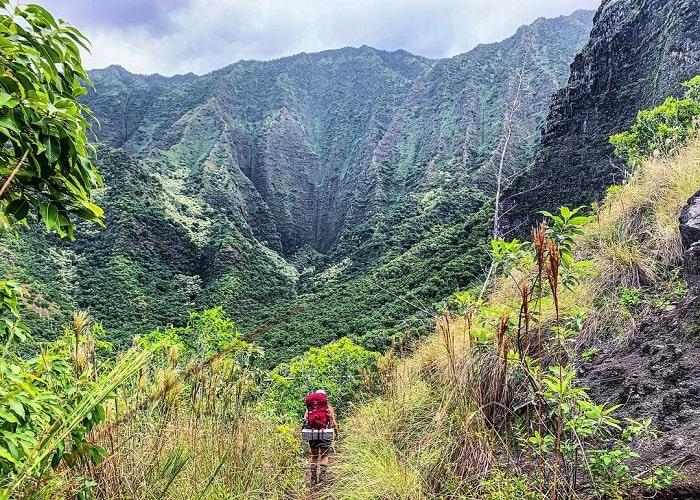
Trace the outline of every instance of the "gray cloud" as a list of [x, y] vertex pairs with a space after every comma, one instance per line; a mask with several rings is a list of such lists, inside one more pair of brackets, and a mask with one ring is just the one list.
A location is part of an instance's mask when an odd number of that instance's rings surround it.
[[161, 35], [176, 27], [170, 20], [170, 16], [174, 13], [190, 4], [189, 0], [55, 0], [45, 0], [40, 2], [57, 17], [64, 18], [79, 27], [83, 27], [87, 30], [92, 29], [121, 29], [126, 30], [136, 27], [142, 27], [155, 36]]
[[87, 67], [101, 67], [111, 64], [120, 64], [134, 72], [170, 74], [188, 72], [204, 73], [241, 59], [271, 59], [304, 51], [309, 52], [345, 46], [367, 45], [389, 50], [401, 48], [427, 57], [447, 57], [466, 51], [478, 44], [500, 40], [515, 32], [519, 25], [526, 24], [541, 16], [550, 17], [569, 13], [579, 8], [596, 8], [601, 0], [256, 0], [44, 0], [44, 5], [82, 30], [92, 41], [92, 54], [86, 56]]

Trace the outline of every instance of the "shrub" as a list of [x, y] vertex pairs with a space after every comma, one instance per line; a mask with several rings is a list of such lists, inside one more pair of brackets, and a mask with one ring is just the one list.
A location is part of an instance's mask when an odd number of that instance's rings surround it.
[[304, 411], [304, 399], [309, 391], [323, 388], [326, 391], [332, 404], [341, 415], [352, 401], [357, 401], [368, 385], [372, 371], [376, 365], [378, 355], [355, 344], [346, 337], [337, 341], [318, 348], [313, 348], [303, 355], [287, 363], [280, 365], [271, 372], [271, 382], [262, 402], [268, 411], [283, 418], [300, 418]]
[[615, 147], [615, 153], [627, 161], [630, 166], [635, 167], [654, 154], [666, 154], [683, 144], [697, 127], [697, 119], [700, 114], [700, 74], [692, 79], [682, 84], [686, 89], [684, 98], [668, 97], [661, 105], [651, 109], [640, 111], [630, 130], [611, 136], [610, 143]]
[[87, 41], [79, 31], [60, 20], [56, 21], [50, 13], [38, 5], [11, 6], [9, 0], [0, 0], [0, 36], [3, 40], [0, 87], [0, 131], [3, 141], [0, 151], [0, 176], [4, 178], [0, 190], [0, 235], [16, 221], [25, 221], [31, 208], [49, 231], [55, 231], [62, 237], [74, 237], [74, 227], [71, 218], [86, 219], [100, 223], [104, 217], [102, 209], [91, 201], [92, 190], [101, 186], [102, 182], [90, 159], [87, 137], [89, 108], [76, 99], [87, 92], [83, 85], [90, 80], [82, 65], [79, 46], [86, 47]]

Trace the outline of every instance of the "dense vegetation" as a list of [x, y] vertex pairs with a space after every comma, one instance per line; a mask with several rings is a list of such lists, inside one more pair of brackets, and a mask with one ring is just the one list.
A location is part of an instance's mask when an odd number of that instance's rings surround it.
[[[2, 75], [1, 84], [2, 112], [0, 131], [7, 137], [0, 152], [0, 168], [4, 178], [0, 192], [0, 237], [11, 232], [17, 224], [33, 220], [28, 213], [33, 208], [47, 231], [55, 231], [59, 236], [73, 238], [75, 217], [101, 223], [102, 209], [92, 202], [92, 192], [102, 183], [88, 156], [86, 108], [75, 100], [86, 91], [82, 85], [89, 81], [82, 67], [78, 46], [86, 42], [79, 32], [54, 18], [44, 9], [35, 5], [12, 7], [2, 0], [0, 19], [2, 34]], [[0, 340], [3, 346], [0, 364], [0, 498], [12, 498], [41, 487], [41, 479], [51, 470], [79, 463], [98, 463], [105, 451], [89, 439], [89, 432], [105, 418], [104, 399], [118, 386], [145, 365], [154, 348], [124, 353], [119, 360], [103, 366], [104, 376], [99, 378], [96, 371], [87, 369], [98, 344], [81, 345], [81, 337], [86, 325], [83, 315], [77, 315], [72, 333], [38, 350], [21, 318], [23, 289], [19, 282], [3, 278], [0, 282]], [[33, 357], [23, 355], [27, 350], [39, 352]]]
[[[145, 353], [157, 348], [149, 363], [121, 384], [96, 414], [108, 421], [92, 432], [79, 455], [54, 472], [45, 471], [33, 494], [112, 498], [155, 496], [173, 498], [247, 496], [291, 497], [306, 492], [297, 433], [302, 397], [310, 388], [325, 387], [340, 411], [342, 440], [331, 487], [319, 493], [335, 498], [415, 498], [451, 495], [486, 498], [559, 498], [579, 493], [610, 498], [657, 491], [679, 479], [678, 471], [666, 466], [638, 469], [637, 451], [660, 436], [649, 420], [618, 417], [618, 406], [602, 404], [580, 384], [580, 368], [602, 354], [607, 338], [628, 334], [634, 319], [647, 310], [632, 306], [631, 297], [643, 297], [653, 309], [677, 302], [686, 292], [671, 277], [679, 262], [678, 212], [700, 182], [696, 132], [664, 155], [637, 163], [627, 184], [614, 188], [592, 215], [564, 208], [546, 216], [529, 242], [494, 240], [490, 250], [497, 269], [488, 300], [479, 300], [477, 292], [459, 292], [433, 309], [434, 335], [420, 343], [412, 354], [403, 357], [399, 345], [380, 356], [344, 339], [316, 348], [268, 372], [256, 361], [266, 354], [253, 341], [267, 326], [244, 335], [220, 308], [190, 314], [184, 326], [158, 329], [135, 340]], [[66, 359], [63, 381], [78, 380], [86, 385], [111, 367], [109, 333], [81, 313], [67, 327], [62, 338], [46, 346]]]
[[[644, 316], [653, 316], [678, 304], [689, 291], [679, 276], [682, 248], [677, 214], [700, 186], [700, 173], [697, 111], [691, 116], [667, 112], [674, 104], [683, 109], [697, 102], [698, 79], [688, 82], [686, 100], [671, 99], [656, 109], [641, 112], [631, 130], [610, 139], [617, 144], [623, 137], [628, 151], [647, 151], [634, 159], [628, 182], [610, 189], [604, 203], [593, 207], [592, 215], [564, 208], [554, 214], [545, 213], [543, 224], [533, 229], [531, 242], [494, 240], [492, 253], [499, 275], [487, 302], [467, 292], [456, 292], [437, 321], [436, 334], [411, 356], [398, 362], [387, 382], [385, 394], [362, 406], [344, 423], [347, 427], [334, 495], [344, 498], [413, 498], [452, 495], [480, 498], [567, 498], [577, 494], [608, 498], [626, 498], [652, 494], [677, 480], [680, 473], [667, 465], [652, 466], [648, 455], [643, 463], [635, 460], [660, 435], [649, 420], [622, 417], [622, 406], [600, 404], [584, 386], [586, 373], [606, 349], [636, 335], [635, 327]], [[684, 116], [684, 124], [667, 142], [669, 126], [678, 124], [677, 116]]]

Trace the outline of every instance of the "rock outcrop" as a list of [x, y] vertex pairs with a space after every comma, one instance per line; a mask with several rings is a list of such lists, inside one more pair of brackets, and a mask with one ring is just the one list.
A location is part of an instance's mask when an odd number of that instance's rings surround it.
[[596, 14], [589, 42], [574, 59], [568, 84], [555, 95], [541, 139], [541, 144], [534, 167], [517, 179], [505, 195], [503, 226], [506, 231], [517, 234], [526, 234], [537, 211], [543, 209], [552, 210], [562, 205], [575, 206], [587, 204], [600, 196], [607, 186], [624, 180], [624, 171], [620, 161], [614, 158], [608, 140], [610, 135], [629, 128], [638, 110], [658, 105], [667, 95], [683, 93], [679, 84], [700, 72], [700, 0], [605, 0]]
[[695, 292], [700, 292], [700, 191], [689, 199], [688, 203], [681, 212], [680, 219], [680, 230], [684, 251], [684, 276], [690, 288]]

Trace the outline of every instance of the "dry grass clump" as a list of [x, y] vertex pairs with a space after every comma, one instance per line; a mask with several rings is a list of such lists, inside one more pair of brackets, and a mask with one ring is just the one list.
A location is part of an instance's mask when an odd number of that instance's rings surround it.
[[608, 197], [596, 213], [596, 222], [588, 227], [580, 243], [581, 253], [593, 259], [598, 270], [598, 284], [608, 290], [620, 286], [635, 287], [655, 284], [664, 277], [659, 275], [660, 266], [678, 264], [682, 255], [678, 223], [678, 217], [681, 209], [692, 195], [700, 189], [700, 137], [695, 137], [675, 155], [651, 159], [639, 166], [625, 185], [611, 188]]
[[[473, 497], [482, 480], [486, 479], [499, 462], [509, 458], [496, 455], [497, 437], [487, 423], [488, 402], [493, 403], [499, 393], [501, 397], [508, 393], [508, 380], [503, 377], [500, 363], [480, 354], [473, 344], [473, 329], [477, 327], [465, 317], [444, 316], [437, 323], [436, 334], [425, 342], [409, 357], [398, 361], [383, 396], [356, 408], [344, 423], [345, 432], [338, 464], [335, 469], [336, 482], [331, 489], [333, 498], [400, 498]], [[507, 402], [498, 408], [508, 407]]]
[[635, 330], [634, 316], [621, 304], [620, 294], [630, 288], [658, 294], [673, 281], [672, 270], [680, 264], [682, 253], [678, 219], [680, 211], [690, 197], [700, 189], [700, 137], [695, 137], [675, 154], [665, 157], [653, 158], [638, 166], [626, 185], [611, 188], [603, 204], [597, 208], [595, 221], [585, 228], [585, 232], [578, 242], [578, 255], [592, 261], [597, 272], [583, 283], [581, 296], [585, 298], [590, 312], [584, 333], [592, 339]]
[[103, 438], [111, 454], [92, 474], [97, 483], [96, 492], [100, 498], [166, 498], [179, 499], [202, 498], [286, 498], [299, 494], [304, 489], [301, 449], [293, 428], [278, 428], [271, 423], [260, 419], [251, 408], [234, 420], [228, 421], [209, 415], [195, 416], [190, 412], [177, 409], [171, 412], [157, 412], [137, 417]]

